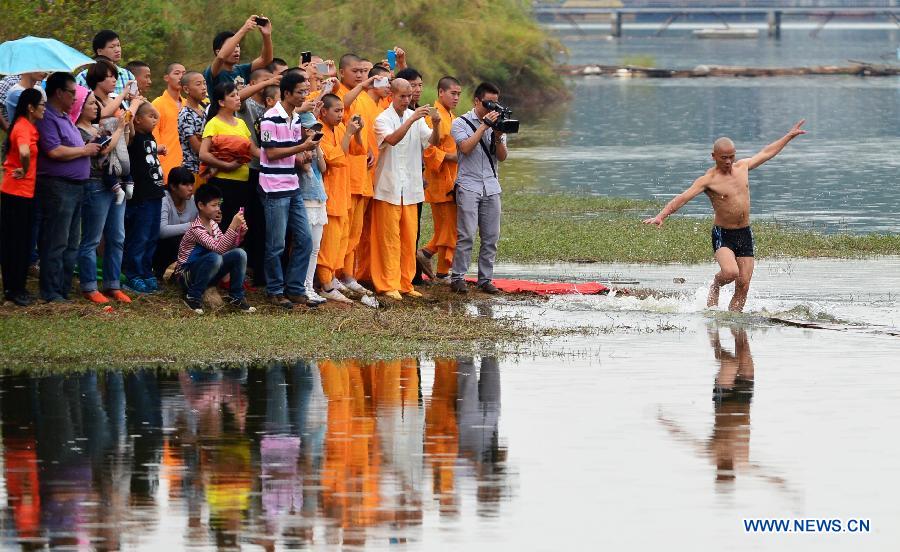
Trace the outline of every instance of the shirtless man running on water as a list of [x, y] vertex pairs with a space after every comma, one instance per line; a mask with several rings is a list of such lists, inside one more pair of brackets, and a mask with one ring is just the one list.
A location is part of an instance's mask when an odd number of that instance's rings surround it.
[[657, 216], [642, 222], [660, 227], [664, 220], [702, 192], [710, 198], [715, 214], [712, 232], [712, 247], [720, 270], [715, 276], [709, 292], [707, 307], [718, 306], [720, 287], [735, 281], [735, 292], [729, 306], [729, 310], [741, 312], [744, 307], [754, 267], [754, 244], [750, 221], [750, 203], [749, 172], [776, 156], [794, 138], [807, 132], [800, 128], [806, 120], [801, 120], [792, 127], [785, 136], [765, 147], [751, 158], [735, 160], [736, 150], [733, 141], [726, 137], [720, 138], [714, 143], [712, 155], [716, 165], [699, 178], [685, 191], [670, 201]]

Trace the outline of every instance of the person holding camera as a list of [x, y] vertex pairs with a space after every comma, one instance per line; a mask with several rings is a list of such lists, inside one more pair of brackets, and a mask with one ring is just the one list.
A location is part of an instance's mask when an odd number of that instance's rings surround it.
[[455, 120], [451, 132], [457, 146], [457, 164], [458, 170], [455, 186], [457, 213], [457, 241], [451, 269], [451, 288], [454, 292], [467, 293], [465, 277], [470, 261], [476, 230], [480, 233], [481, 243], [478, 260], [478, 288], [485, 293], [494, 294], [500, 293], [492, 282], [494, 265], [500, 233], [501, 203], [498, 164], [506, 160], [508, 153], [505, 133], [496, 128], [498, 122], [508, 111], [498, 104], [500, 91], [496, 85], [483, 81], [474, 92], [474, 108]]

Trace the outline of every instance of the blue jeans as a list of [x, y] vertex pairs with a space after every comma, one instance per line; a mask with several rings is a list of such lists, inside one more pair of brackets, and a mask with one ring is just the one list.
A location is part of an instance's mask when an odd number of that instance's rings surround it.
[[159, 235], [162, 199], [153, 199], [136, 202], [129, 201], [126, 206], [124, 219], [125, 235], [122, 268], [126, 277], [130, 280], [137, 278], [146, 279], [154, 276], [152, 263]]
[[226, 275], [230, 275], [229, 296], [239, 299], [244, 297], [244, 283], [247, 260], [246, 252], [240, 248], [234, 248], [221, 255], [196, 244], [182, 268], [182, 274], [187, 290], [187, 296], [199, 300], [210, 285], [214, 285]]
[[79, 277], [82, 292], [97, 291], [97, 278], [96, 251], [102, 237], [106, 237], [103, 256], [103, 289], [119, 289], [121, 268], [125, 233], [124, 226], [125, 203], [115, 205], [115, 195], [100, 179], [92, 179], [87, 182], [82, 210], [82, 233], [78, 256]]
[[36, 201], [41, 207], [41, 220], [39, 252], [41, 266], [39, 284], [41, 297], [45, 300], [49, 301], [61, 298], [68, 298], [72, 283], [72, 279], [80, 240], [81, 210], [84, 192], [84, 181], [79, 181], [50, 177], [38, 177], [36, 189]]
[[[305, 283], [312, 246], [311, 231], [302, 197], [299, 191], [287, 197], [272, 198], [260, 192], [266, 224], [265, 251], [264, 261], [267, 295], [305, 295]], [[286, 279], [282, 269], [281, 257], [285, 249], [285, 236], [288, 229], [292, 232], [293, 248], [287, 267]]]

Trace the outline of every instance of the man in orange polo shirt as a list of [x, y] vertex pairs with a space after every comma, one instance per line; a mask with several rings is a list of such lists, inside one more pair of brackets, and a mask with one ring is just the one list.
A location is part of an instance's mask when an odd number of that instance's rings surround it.
[[167, 68], [164, 77], [167, 87], [159, 97], [153, 100], [152, 104], [159, 114], [159, 121], [152, 134], [158, 145], [167, 147], [167, 154], [160, 157], [160, 163], [162, 167], [164, 180], [166, 180], [171, 169], [180, 166], [183, 161], [183, 157], [178, 128], [178, 116], [183, 104], [183, 100], [181, 96], [181, 80], [185, 72], [185, 67], [178, 63], [171, 63]]
[[[456, 207], [453, 189], [457, 174], [457, 146], [451, 134], [452, 124], [456, 117], [452, 111], [458, 105], [461, 94], [461, 85], [458, 80], [450, 76], [445, 76], [438, 82], [438, 99], [434, 104], [440, 115], [440, 142], [438, 146], [431, 146], [424, 152], [425, 174], [425, 201], [430, 204], [434, 226], [434, 234], [430, 242], [417, 252], [417, 260], [423, 271], [429, 278], [449, 284], [449, 272], [452, 264], [456, 241]], [[432, 267], [432, 258], [437, 253], [437, 276]], [[430, 120], [426, 120], [426, 124], [430, 124]]]
[[321, 296], [330, 300], [346, 303], [352, 302], [335, 287], [335, 272], [342, 268], [348, 231], [350, 200], [348, 157], [363, 154], [366, 150], [360, 135], [363, 127], [361, 117], [352, 117], [345, 126], [343, 122], [344, 105], [341, 99], [331, 93], [321, 97], [322, 105], [318, 117], [323, 126], [323, 137], [319, 144], [327, 167], [323, 175], [324, 188], [328, 197], [326, 204], [328, 222], [324, 227], [317, 261], [316, 276], [322, 288]]

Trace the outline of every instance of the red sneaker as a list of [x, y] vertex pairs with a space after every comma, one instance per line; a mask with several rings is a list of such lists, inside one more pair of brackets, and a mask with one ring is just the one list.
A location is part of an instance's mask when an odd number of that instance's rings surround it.
[[104, 304], [109, 303], [109, 299], [98, 291], [94, 290], [89, 292], [83, 292], [83, 296], [90, 301], [97, 304]]
[[106, 295], [112, 298], [121, 303], [128, 304], [132, 302], [131, 298], [119, 289], [111, 289], [105, 291]]

